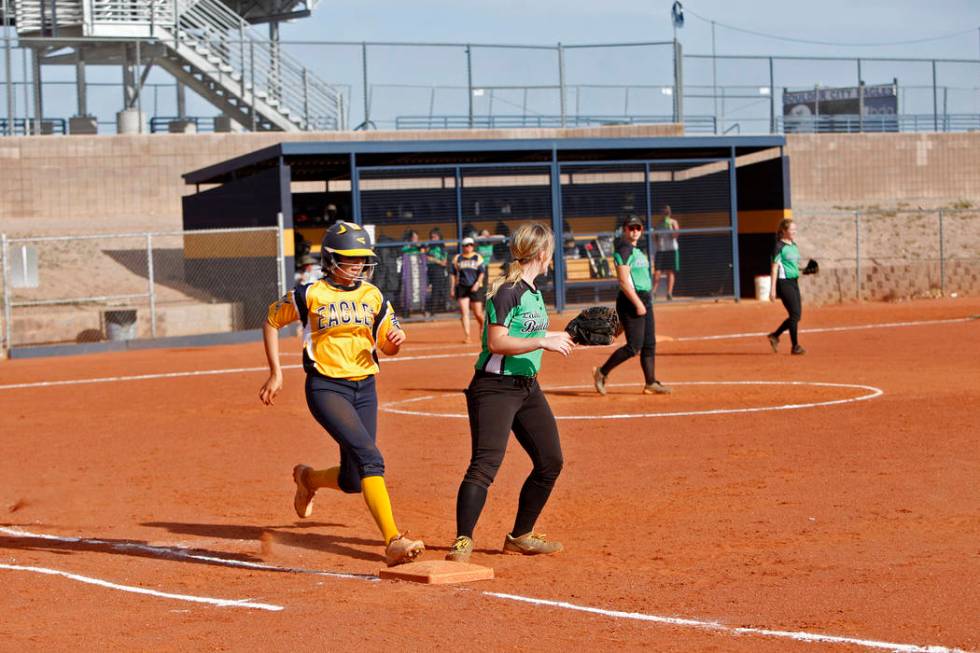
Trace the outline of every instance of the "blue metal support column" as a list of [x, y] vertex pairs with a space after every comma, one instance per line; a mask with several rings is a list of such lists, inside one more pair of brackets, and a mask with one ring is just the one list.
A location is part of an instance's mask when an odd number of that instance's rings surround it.
[[351, 209], [355, 223], [359, 225], [363, 224], [361, 213], [360, 191], [359, 184], [359, 171], [357, 164], [356, 153], [350, 153], [350, 160], [351, 194]]
[[730, 208], [732, 249], [733, 261], [733, 286], [734, 298], [736, 302], [740, 302], [740, 283], [739, 250], [738, 239], [739, 235], [737, 201], [736, 162], [735, 146], [731, 146], [730, 151], [729, 178], [730, 188]]
[[[647, 251], [648, 257], [652, 263], [655, 259], [653, 247], [653, 238], [652, 205], [652, 190], [650, 180], [650, 166], [649, 162], [644, 162], [644, 176], [645, 198], [646, 207], [645, 228], [647, 244]], [[655, 295], [657, 289], [653, 287], [653, 295]]]
[[551, 173], [552, 201], [552, 227], [555, 237], [554, 266], [556, 312], [560, 313], [564, 310], [565, 304], [566, 282], [565, 284], [566, 269], [562, 244], [563, 222], [561, 203], [561, 183], [560, 168], [557, 158], [557, 150], [552, 148]]
[[[462, 176], [460, 166], [454, 167], [455, 181], [456, 222], [457, 228], [457, 253], [462, 253], [462, 248], [461, 241], [464, 236], [462, 232], [463, 225], [462, 194]], [[489, 284], [489, 280], [485, 280], [483, 285], [487, 288]]]

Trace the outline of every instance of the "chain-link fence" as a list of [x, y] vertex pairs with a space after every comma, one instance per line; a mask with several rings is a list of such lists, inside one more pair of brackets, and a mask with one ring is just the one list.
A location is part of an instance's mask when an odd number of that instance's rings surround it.
[[[682, 122], [689, 133], [728, 134], [835, 131], [966, 131], [980, 129], [980, 59], [965, 59], [759, 55], [721, 55], [686, 53], [672, 41], [656, 42], [584, 44], [487, 44], [396, 42], [282, 41], [280, 45], [341, 94], [339, 125], [367, 129], [439, 129], [547, 127]], [[0, 135], [46, 129], [40, 118], [68, 121], [73, 105], [87, 106], [104, 133], [114, 132], [121, 89], [118, 66], [86, 64], [87, 77], [82, 77], [89, 101], [79, 103], [74, 59], [61, 51], [64, 42], [42, 38], [18, 39], [11, 28], [0, 68], [0, 118], [7, 121]], [[150, 68], [139, 96], [143, 111], [149, 112], [159, 130], [175, 116], [209, 130], [217, 110], [200, 96], [175, 84], [173, 78], [158, 67]], [[894, 85], [894, 107], [879, 115], [879, 109], [864, 106], [836, 116], [817, 106], [815, 115], [795, 116], [783, 95], [807, 91], [835, 93], [875, 85]], [[34, 92], [33, 51], [42, 52], [38, 67], [44, 70], [42, 91]], [[146, 38], [142, 45], [152, 53], [155, 40]], [[241, 46], [234, 36], [227, 41], [233, 49]], [[681, 66], [673, 66], [676, 51], [680, 51]]]
[[3, 349], [59, 344], [86, 343], [222, 333], [260, 328], [268, 306], [292, 280], [284, 278], [281, 232], [274, 228], [22, 238], [1, 237], [3, 281]]
[[820, 263], [820, 274], [804, 278], [804, 290], [811, 301], [822, 303], [861, 300], [892, 300], [980, 293], [980, 209], [966, 206], [961, 208], [879, 210], [872, 208], [849, 211], [835, 210], [798, 212], [795, 217], [799, 229], [798, 240], [803, 259], [814, 258]]

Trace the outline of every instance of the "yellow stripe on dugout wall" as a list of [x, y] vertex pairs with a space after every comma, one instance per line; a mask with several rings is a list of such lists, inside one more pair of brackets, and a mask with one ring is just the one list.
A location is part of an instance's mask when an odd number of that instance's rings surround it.
[[756, 210], [740, 210], [738, 214], [738, 232], [741, 234], [758, 233], [775, 233], [780, 221], [785, 218], [792, 218], [792, 209], [788, 208], [784, 209]]
[[[276, 257], [278, 245], [275, 233], [270, 231], [227, 231], [219, 233], [205, 233], [197, 234], [190, 232], [184, 234], [184, 259], [212, 259]], [[285, 256], [292, 256], [294, 251], [293, 233], [291, 229], [285, 229], [283, 247]]]

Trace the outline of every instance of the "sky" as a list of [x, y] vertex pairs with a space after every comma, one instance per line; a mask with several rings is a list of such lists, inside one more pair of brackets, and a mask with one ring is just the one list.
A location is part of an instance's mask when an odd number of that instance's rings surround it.
[[[683, 3], [686, 24], [676, 32], [685, 54], [726, 55], [838, 56], [980, 59], [980, 0], [823, 0], [819, 2], [760, 0], [693, 0]], [[466, 0], [462, 2], [374, 0], [356, 1], [321, 0], [311, 17], [282, 27], [283, 40], [369, 41], [534, 44], [580, 44], [667, 41], [672, 40], [671, 0], [646, 0]], [[465, 56], [457, 49], [444, 49], [432, 54], [405, 48], [374, 48], [369, 52], [373, 115], [399, 101], [401, 113], [461, 113], [460, 94], [439, 90], [434, 102], [430, 89], [384, 88], [393, 84], [465, 85]], [[635, 49], [569, 51], [565, 57], [567, 84], [670, 85], [673, 77], [669, 48]], [[555, 84], [557, 64], [552, 53], [483, 50], [473, 52], [474, 86]], [[724, 92], [750, 95], [769, 85], [768, 62], [735, 60], [712, 67], [710, 60], [687, 60], [684, 85], [749, 87]], [[867, 84], [900, 82], [905, 113], [932, 111], [932, 66], [863, 61], [861, 74]], [[634, 88], [629, 99], [621, 89], [591, 89], [570, 92], [568, 103], [586, 113], [671, 113], [671, 100], [657, 89]], [[774, 86], [796, 89], [813, 86], [855, 86], [857, 73], [855, 62], [780, 62], [774, 65]], [[951, 111], [980, 112], [980, 65], [940, 65], [937, 83], [951, 87], [944, 98]], [[308, 50], [311, 59], [325, 61], [324, 76], [357, 86], [359, 80], [344, 76], [344, 71], [360, 72], [359, 52]], [[731, 116], [768, 114], [768, 99], [745, 97], [729, 100], [723, 111]], [[527, 105], [523, 93], [499, 91], [495, 112], [524, 112]], [[554, 93], [531, 92], [531, 112], [556, 113]], [[719, 113], [716, 98], [687, 98], [687, 114]], [[477, 113], [490, 111], [486, 93], [475, 101]], [[716, 96], [717, 91], [703, 87], [700, 94]], [[338, 57], [338, 66], [331, 71], [329, 58]], [[770, 38], [746, 31], [782, 37]], [[715, 21], [713, 45], [711, 21]]]
[[[716, 21], [716, 46], [718, 54], [796, 54], [980, 58], [980, 2], [972, 0], [829, 0], [803, 2], [798, 0], [692, 0], [684, 3], [686, 21], [678, 36], [688, 52], [711, 53], [711, 20]], [[283, 27], [283, 38], [327, 40], [432, 41], [510, 43], [578, 43], [655, 41], [672, 39], [671, 0], [466, 0], [454, 2], [430, 0], [364, 0], [360, 1], [320, 0], [311, 17]], [[798, 44], [736, 32], [721, 25], [791, 38], [839, 43], [886, 43], [941, 36], [966, 30], [965, 34], [919, 44], [872, 47], [823, 46]]]
[[[713, 62], [690, 55], [742, 55], [794, 57], [862, 57], [861, 77], [868, 85], [899, 81], [901, 113], [924, 114], [932, 112], [934, 101], [951, 113], [980, 113], [980, 64], [939, 63], [936, 82], [943, 89], [933, 98], [931, 64], [868, 60], [874, 57], [938, 58], [980, 60], [980, 0], [828, 0], [804, 2], [796, 0], [691, 0], [684, 3], [685, 25], [676, 32], [684, 53], [685, 115], [718, 115], [727, 128], [737, 123], [750, 131], [768, 127], [769, 112], [782, 113], [780, 93], [821, 86], [853, 86], [858, 82], [856, 61], [776, 59], [771, 80], [768, 60], [726, 59]], [[365, 99], [359, 46], [315, 46], [301, 42], [318, 41], [568, 45], [607, 43], [666, 42], [672, 40], [671, 0], [456, 0], [320, 0], [311, 16], [281, 26], [286, 52], [305, 63], [319, 77], [344, 89], [351, 127], [363, 120]], [[672, 54], [669, 45], [623, 48], [565, 50], [566, 113], [586, 115], [671, 115], [673, 98], [668, 93], [673, 82]], [[462, 47], [372, 47], [368, 49], [369, 113], [379, 128], [393, 128], [397, 116], [466, 115], [469, 108], [466, 53]], [[522, 50], [474, 47], [470, 55], [475, 115], [553, 116], [560, 112], [557, 50]], [[68, 85], [45, 93], [46, 114], [72, 115], [73, 89]], [[173, 115], [173, 93], [164, 85], [146, 89], [148, 114]], [[119, 90], [93, 89], [91, 101], [111, 118]], [[119, 82], [118, 68], [89, 74], [89, 81]], [[199, 100], [190, 102], [193, 115], [215, 115], [213, 108]], [[47, 79], [73, 80], [73, 69], [60, 67], [47, 74]], [[151, 84], [173, 84], [168, 75], [156, 70], [148, 77]], [[777, 91], [772, 105], [766, 92], [771, 82]], [[15, 80], [21, 62], [14, 60]]]

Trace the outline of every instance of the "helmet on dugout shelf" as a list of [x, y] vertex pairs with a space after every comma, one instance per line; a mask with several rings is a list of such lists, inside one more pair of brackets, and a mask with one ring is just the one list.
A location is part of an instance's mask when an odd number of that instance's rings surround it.
[[361, 226], [350, 222], [338, 221], [326, 230], [321, 245], [322, 268], [326, 274], [337, 272], [353, 281], [369, 279], [377, 261], [365, 262], [359, 273], [352, 271], [358, 264], [346, 262], [341, 259], [348, 257], [356, 258], [361, 257], [372, 259], [376, 258], [370, 234]]

